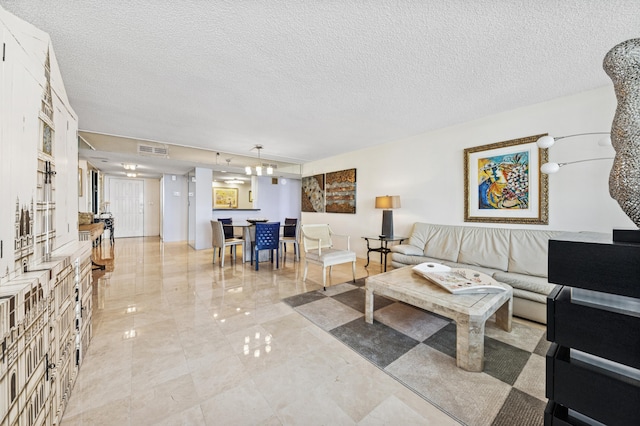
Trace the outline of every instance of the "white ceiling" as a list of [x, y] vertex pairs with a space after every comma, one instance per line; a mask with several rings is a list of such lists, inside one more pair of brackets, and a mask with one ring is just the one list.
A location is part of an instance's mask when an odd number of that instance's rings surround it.
[[[299, 164], [407, 137], [507, 110], [610, 84], [601, 64], [605, 53], [619, 42], [640, 36], [640, 3], [636, 0], [558, 0], [356, 1], [276, 1], [122, 0], [100, 1], [0, 0], [2, 7], [50, 34], [71, 104], [78, 115], [80, 129], [88, 139], [95, 133], [145, 140], [209, 150], [214, 160], [216, 151], [240, 164], [255, 156], [254, 144], [263, 144], [262, 158]], [[112, 161], [108, 138], [102, 138], [106, 147], [97, 150], [105, 164]]]

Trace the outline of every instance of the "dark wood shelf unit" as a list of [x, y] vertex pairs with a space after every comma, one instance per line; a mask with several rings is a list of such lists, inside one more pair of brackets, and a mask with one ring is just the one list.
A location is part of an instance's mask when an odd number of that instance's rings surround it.
[[552, 342], [546, 358], [546, 395], [549, 400], [545, 412], [545, 425], [584, 425], [597, 423], [623, 425], [637, 425], [640, 418], [640, 242], [640, 231], [613, 232], [614, 240], [606, 241], [598, 240], [588, 241], [549, 240], [549, 281], [558, 284], [547, 299], [547, 339]]

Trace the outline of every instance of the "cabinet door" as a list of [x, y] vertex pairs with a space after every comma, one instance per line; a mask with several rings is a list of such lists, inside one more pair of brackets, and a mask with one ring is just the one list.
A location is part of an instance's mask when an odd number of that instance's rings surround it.
[[12, 146], [16, 131], [15, 119], [12, 106], [13, 74], [15, 61], [11, 60], [17, 44], [3, 24], [0, 28], [0, 42], [2, 58], [0, 65], [0, 197], [6, 204], [0, 211], [0, 284], [8, 279], [7, 272], [13, 270], [14, 235], [15, 231], [14, 225], [15, 221], [15, 195], [11, 189], [12, 184], [11, 163]]

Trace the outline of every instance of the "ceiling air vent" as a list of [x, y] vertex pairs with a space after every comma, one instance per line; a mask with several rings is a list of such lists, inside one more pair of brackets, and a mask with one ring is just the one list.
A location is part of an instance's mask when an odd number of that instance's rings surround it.
[[155, 156], [168, 157], [168, 147], [165, 145], [138, 144], [138, 154]]

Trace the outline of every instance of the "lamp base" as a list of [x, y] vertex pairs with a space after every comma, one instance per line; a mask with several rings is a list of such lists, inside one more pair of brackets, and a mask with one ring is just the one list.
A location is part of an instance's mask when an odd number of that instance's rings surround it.
[[393, 237], [394, 233], [393, 228], [393, 214], [392, 210], [383, 210], [382, 229], [382, 230], [381, 234], [386, 236], [387, 237]]

